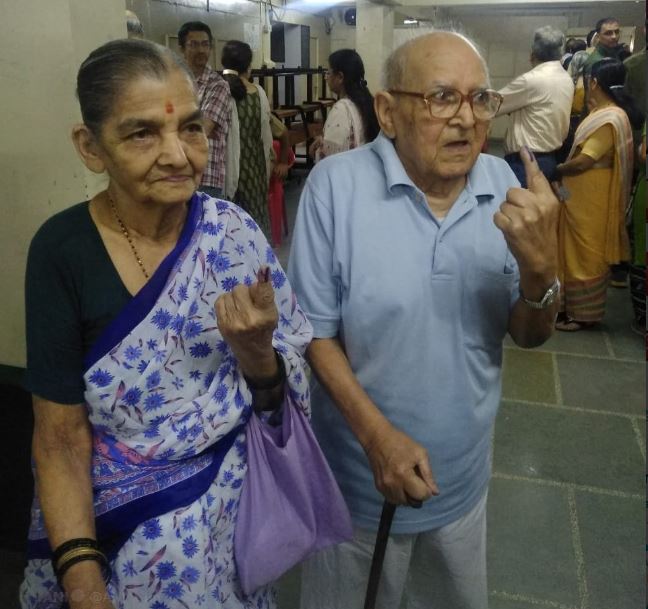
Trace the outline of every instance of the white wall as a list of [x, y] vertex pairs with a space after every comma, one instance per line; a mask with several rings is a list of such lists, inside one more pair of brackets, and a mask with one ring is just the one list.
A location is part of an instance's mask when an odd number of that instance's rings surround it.
[[[261, 37], [259, 47], [254, 50], [252, 68], [259, 68], [263, 65], [272, 66], [270, 58], [270, 41], [269, 28], [265, 33], [263, 25], [269, 25], [267, 18], [268, 4], [250, 0], [242, 0], [230, 5], [212, 2], [210, 11], [158, 0], [125, 0], [126, 7], [136, 13], [143, 25], [145, 38], [164, 44], [169, 36], [175, 38], [180, 27], [185, 22], [198, 20], [207, 23], [211, 29], [216, 42], [213, 56], [212, 65], [220, 70], [220, 50], [226, 41], [234, 39], [242, 40], [249, 43], [250, 26], [257, 26]], [[319, 57], [311, 57], [311, 66], [324, 65], [330, 52], [330, 37], [326, 32], [325, 17], [279, 7], [275, 1], [274, 6], [275, 13], [279, 21], [290, 24], [310, 26], [310, 36], [318, 39]], [[297, 78], [295, 95], [297, 103], [306, 98], [306, 77]], [[268, 94], [271, 100], [271, 82], [268, 80]]]
[[[567, 16], [562, 15], [528, 16], [509, 15], [504, 19], [498, 16], [485, 16], [475, 15], [474, 17], [464, 16], [462, 22], [468, 34], [472, 36], [480, 46], [488, 64], [493, 88], [498, 89], [504, 86], [515, 77], [531, 69], [530, 56], [533, 34], [536, 29], [545, 25], [551, 25], [564, 32], [568, 26]], [[490, 137], [503, 138], [509, 122], [508, 115], [494, 119], [491, 125]]]
[[340, 8], [331, 11], [332, 25], [330, 40], [330, 53], [345, 48], [356, 49], [356, 26], [349, 26], [344, 21], [344, 12], [347, 8]]
[[2, 94], [2, 111], [0, 115], [0, 202], [3, 208], [0, 226], [0, 253], [3, 294], [0, 321], [0, 364], [21, 366], [25, 364], [23, 287], [27, 249], [34, 233], [47, 217], [73, 204], [85, 200], [95, 184], [77, 158], [70, 139], [70, 127], [79, 120], [78, 106], [74, 96], [76, 73], [79, 65], [92, 49], [103, 42], [126, 35], [123, 0], [23, 0], [4, 3], [0, 31], [3, 47], [0, 57], [0, 90]]

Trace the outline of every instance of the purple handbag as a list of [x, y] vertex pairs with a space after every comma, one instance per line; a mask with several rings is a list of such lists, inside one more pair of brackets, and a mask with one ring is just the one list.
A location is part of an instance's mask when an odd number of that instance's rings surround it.
[[242, 590], [247, 596], [259, 588], [278, 579], [281, 575], [315, 551], [350, 539], [352, 535], [351, 521], [346, 504], [304, 413], [287, 398], [283, 408], [283, 417], [280, 426], [273, 427], [253, 415], [247, 425], [246, 432], [248, 456], [248, 471], [243, 483], [234, 537], [234, 555]]

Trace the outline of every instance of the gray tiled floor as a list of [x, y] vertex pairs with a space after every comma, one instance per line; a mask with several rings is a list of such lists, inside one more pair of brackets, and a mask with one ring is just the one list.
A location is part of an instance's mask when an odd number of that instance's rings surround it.
[[[606, 320], [599, 329], [570, 334], [557, 334], [537, 351], [522, 351], [506, 340], [502, 406], [496, 425], [494, 441], [494, 477], [490, 489], [488, 551], [490, 591], [490, 609], [639, 609], [644, 606], [644, 553], [645, 370], [643, 341], [629, 330], [631, 314], [628, 290], [610, 290]], [[15, 590], [20, 576], [22, 554], [0, 551], [0, 609], [16, 609]], [[279, 588], [279, 609], [298, 609], [299, 572], [297, 568], [282, 579]], [[288, 211], [292, 227], [300, 185], [292, 184], [287, 187]], [[283, 265], [287, 260], [291, 234], [277, 251]]]
[[643, 523], [645, 454], [645, 365], [642, 339], [630, 331], [631, 311], [628, 290], [609, 290], [606, 319], [599, 329], [555, 336], [537, 351], [524, 352], [507, 341], [502, 402], [496, 425], [494, 447], [494, 475], [489, 502], [489, 566], [492, 609], [525, 609], [529, 607], [568, 609], [638, 609], [645, 606], [644, 527]]

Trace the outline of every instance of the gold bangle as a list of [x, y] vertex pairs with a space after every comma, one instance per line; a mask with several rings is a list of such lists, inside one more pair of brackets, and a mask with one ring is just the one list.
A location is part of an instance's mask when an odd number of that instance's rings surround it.
[[65, 564], [71, 560], [79, 556], [94, 555], [100, 560], [107, 561], [106, 556], [100, 551], [94, 548], [81, 547], [83, 548], [77, 548], [70, 550], [62, 555], [57, 562], [55, 568], [56, 571], [60, 571]]

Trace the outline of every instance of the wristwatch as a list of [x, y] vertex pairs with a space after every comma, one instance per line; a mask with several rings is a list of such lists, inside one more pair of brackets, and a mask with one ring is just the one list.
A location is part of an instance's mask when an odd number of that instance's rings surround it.
[[520, 292], [520, 296], [524, 303], [528, 306], [534, 309], [545, 309], [549, 307], [554, 303], [560, 292], [561, 285], [557, 277], [552, 285], [548, 289], [541, 299], [540, 301], [533, 301], [529, 300]]

